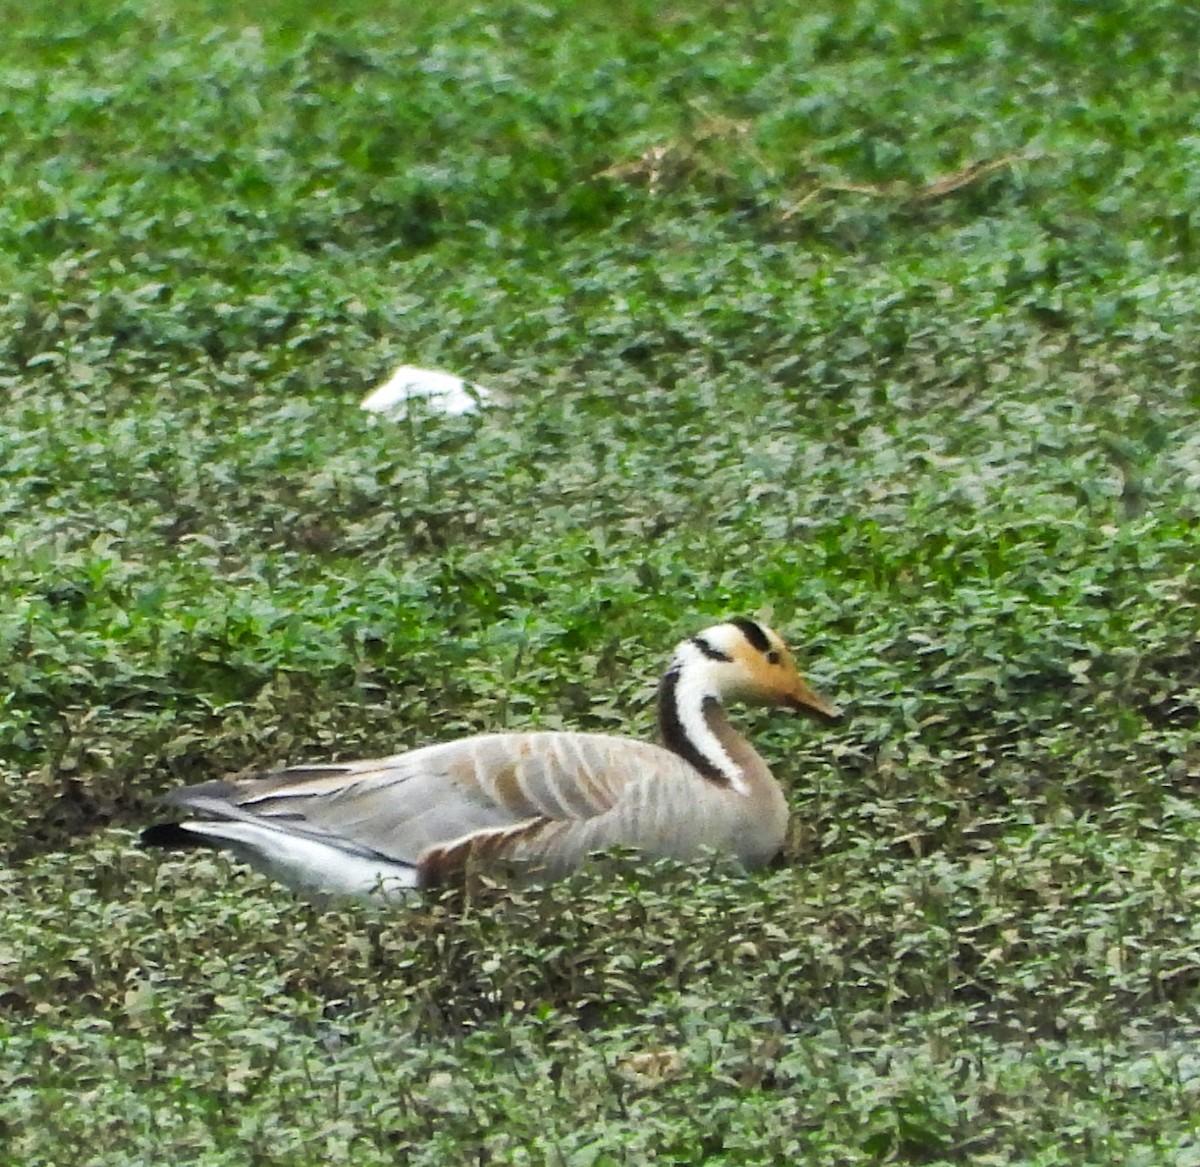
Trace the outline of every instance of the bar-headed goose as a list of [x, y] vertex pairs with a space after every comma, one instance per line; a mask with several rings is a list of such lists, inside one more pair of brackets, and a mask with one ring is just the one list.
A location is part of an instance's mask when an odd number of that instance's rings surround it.
[[785, 706], [826, 719], [837, 719], [838, 710], [806, 684], [779, 634], [753, 620], [735, 617], [680, 643], [660, 684], [658, 713], [663, 746], [597, 733], [552, 731], [489, 733], [379, 759], [291, 768], [257, 779], [211, 782], [174, 791], [165, 800], [197, 817], [150, 827], [141, 835], [145, 845], [173, 847], [203, 845], [222, 847], [295, 889], [309, 893], [378, 896], [403, 888], [435, 886], [476, 861], [504, 860], [549, 879], [575, 868], [593, 851], [623, 845], [659, 857], [694, 858], [708, 851], [733, 855], [749, 866], [764, 865], [779, 851], [785, 837], [787, 809], [783, 793], [764, 761], [727, 720], [725, 701]]

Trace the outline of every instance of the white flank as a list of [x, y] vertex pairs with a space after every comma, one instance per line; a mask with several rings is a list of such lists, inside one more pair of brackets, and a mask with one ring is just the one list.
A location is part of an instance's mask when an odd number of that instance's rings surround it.
[[450, 373], [406, 365], [402, 365], [395, 370], [389, 379], [374, 390], [361, 402], [361, 409], [377, 413], [387, 413], [416, 398], [422, 399], [431, 407], [446, 413], [457, 415], [476, 411], [491, 397], [490, 390]]
[[364, 856], [323, 842], [270, 827], [242, 821], [191, 820], [180, 824], [189, 832], [215, 839], [226, 845], [240, 859], [296, 891], [326, 895], [385, 900], [417, 886], [417, 872], [414, 867], [378, 856]]

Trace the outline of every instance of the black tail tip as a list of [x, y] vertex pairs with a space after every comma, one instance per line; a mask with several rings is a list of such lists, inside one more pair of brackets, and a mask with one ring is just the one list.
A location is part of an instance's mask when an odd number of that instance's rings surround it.
[[139, 841], [141, 847], [175, 850], [196, 848], [205, 845], [204, 838], [189, 831], [184, 825], [177, 823], [162, 823], [150, 826], [141, 832]]

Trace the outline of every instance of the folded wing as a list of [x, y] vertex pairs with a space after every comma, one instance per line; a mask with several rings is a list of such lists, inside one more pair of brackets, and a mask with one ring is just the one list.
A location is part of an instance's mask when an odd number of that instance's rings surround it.
[[[681, 802], [697, 784], [694, 772], [671, 751], [629, 739], [583, 733], [543, 732], [483, 735], [375, 760], [288, 769], [262, 778], [190, 787], [167, 796], [171, 803], [226, 822], [252, 825], [359, 857], [372, 855], [417, 869], [419, 884], [433, 883], [474, 856], [518, 859], [557, 871], [576, 865], [587, 851], [622, 842], [637, 843], [628, 835], [679, 834]], [[672, 854], [680, 847], [665, 837], [663, 851]]]

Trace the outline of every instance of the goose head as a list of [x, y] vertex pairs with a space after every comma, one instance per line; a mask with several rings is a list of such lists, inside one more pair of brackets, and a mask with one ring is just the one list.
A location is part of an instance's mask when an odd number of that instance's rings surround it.
[[840, 720], [841, 712], [836, 706], [811, 687], [801, 674], [789, 649], [778, 633], [757, 621], [741, 617], [736, 617], [706, 629], [680, 645], [676, 652], [675, 667], [693, 673], [708, 695], [722, 702], [733, 700], [755, 705], [784, 706], [824, 721], [833, 722]]

